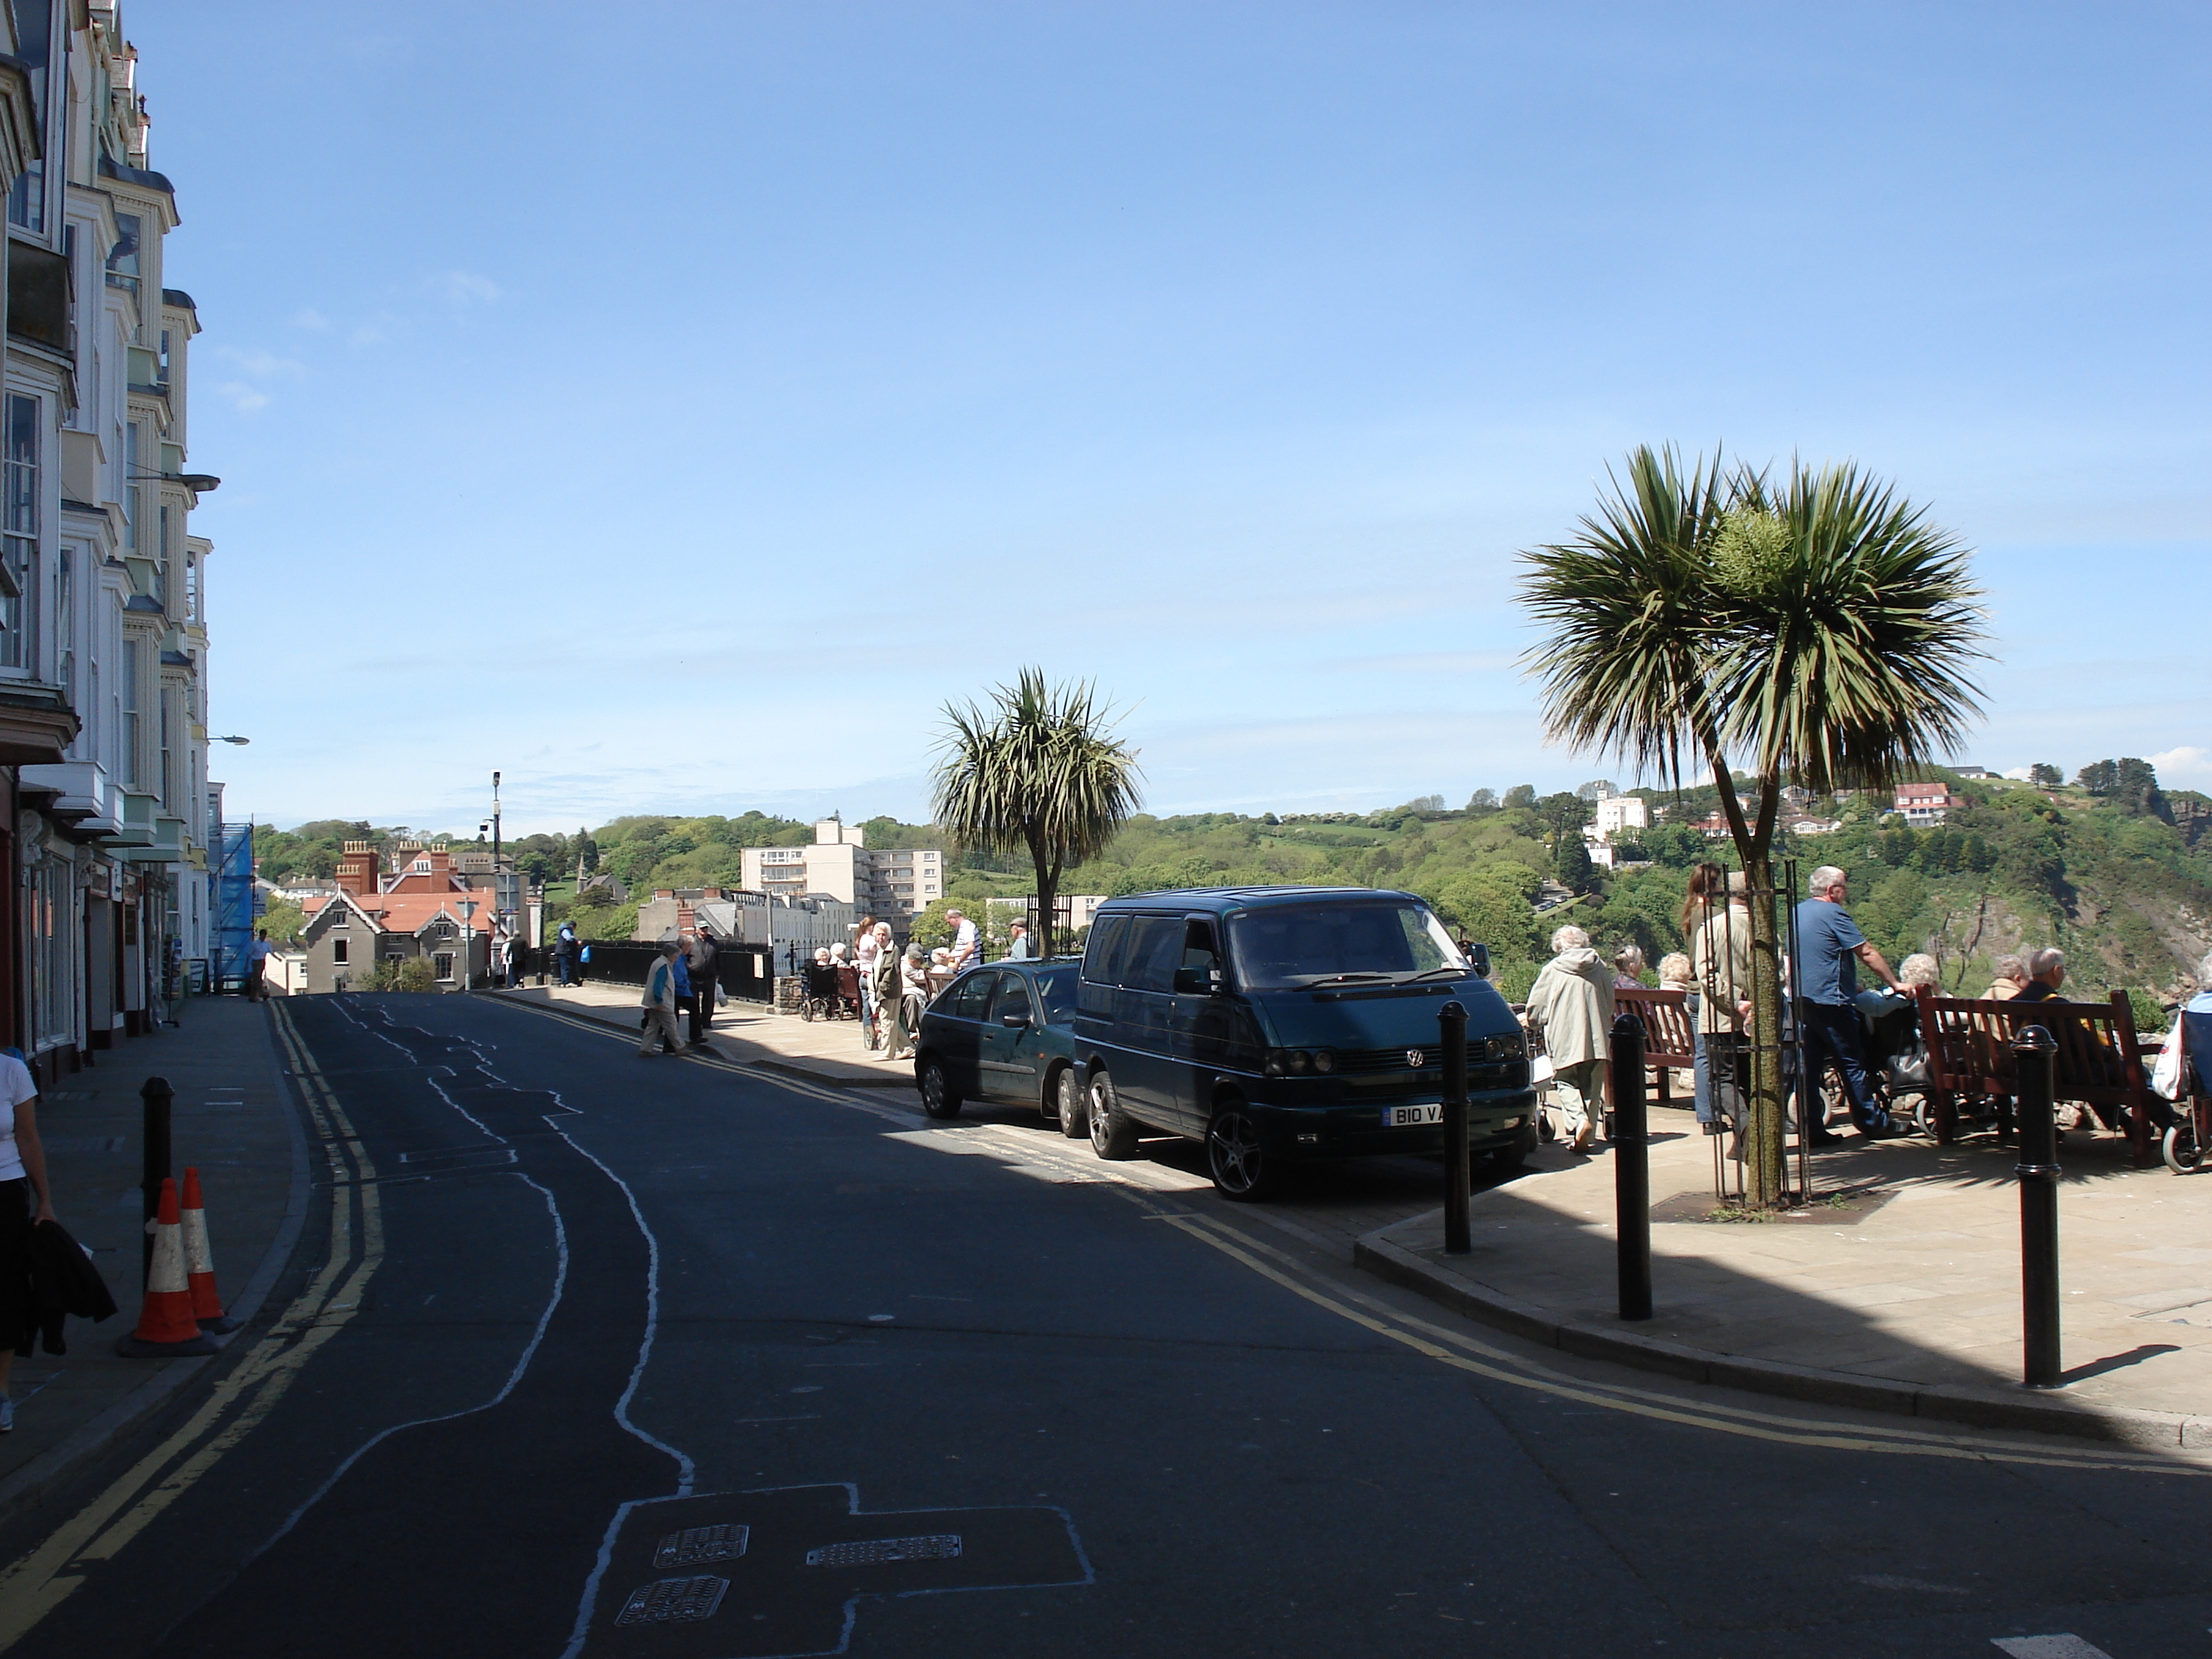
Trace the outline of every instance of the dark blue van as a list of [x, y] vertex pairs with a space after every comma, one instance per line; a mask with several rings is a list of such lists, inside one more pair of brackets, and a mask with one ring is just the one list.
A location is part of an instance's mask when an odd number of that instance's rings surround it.
[[1517, 1165], [1536, 1146], [1536, 1110], [1524, 1037], [1507, 1005], [1486, 979], [1487, 960], [1463, 957], [1424, 901], [1408, 893], [1359, 889], [1259, 887], [1173, 891], [1114, 898], [1096, 912], [1080, 969], [1073, 1025], [1088, 1136], [1100, 1158], [1127, 1158], [1146, 1127], [1204, 1141], [1215, 1187], [1232, 1200], [1262, 1200], [1278, 1188], [1285, 1164], [1303, 1159], [1437, 1152], [1442, 1146], [1438, 1009], [1455, 998], [1467, 1009], [1471, 1143], [1477, 1156], [1504, 1168]]

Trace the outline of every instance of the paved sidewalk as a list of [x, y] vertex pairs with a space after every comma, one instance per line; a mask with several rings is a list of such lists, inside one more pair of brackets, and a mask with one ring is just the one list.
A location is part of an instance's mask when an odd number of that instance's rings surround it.
[[[809, 1022], [792, 1015], [777, 1015], [761, 1004], [733, 1001], [715, 1012], [711, 1033], [719, 1050], [739, 1062], [781, 1066], [846, 1086], [914, 1087], [913, 1064], [877, 1059], [865, 1047], [858, 1021]], [[482, 994], [546, 1004], [638, 1031], [641, 993], [638, 987], [591, 981], [580, 988], [530, 988]], [[688, 1017], [678, 1015], [679, 1029], [688, 1029]]]
[[1859, 1197], [1761, 1221], [1713, 1221], [1711, 1146], [1683, 1113], [1657, 1112], [1650, 1162], [1656, 1317], [1631, 1325], [1617, 1318], [1613, 1161], [1608, 1153], [1475, 1194], [1470, 1255], [1444, 1256], [1440, 1209], [1372, 1231], [1358, 1243], [1361, 1265], [1488, 1322], [1568, 1349], [1732, 1386], [1997, 1426], [2043, 1427], [2165, 1444], [2212, 1445], [2212, 1179], [2130, 1169], [2124, 1140], [2069, 1134], [2060, 1204], [2065, 1386], [2050, 1393], [2021, 1389], [2020, 1218], [2014, 1154], [1980, 1136], [1946, 1150], [1916, 1139], [1849, 1144], [1816, 1155], [1817, 1188]]
[[40, 1096], [39, 1116], [58, 1217], [76, 1239], [90, 1248], [121, 1311], [98, 1325], [71, 1319], [64, 1329], [67, 1354], [16, 1358], [10, 1391], [17, 1404], [15, 1432], [0, 1439], [0, 1517], [28, 1504], [210, 1362], [206, 1358], [127, 1361], [115, 1356], [115, 1343], [136, 1325], [141, 1300], [143, 1085], [149, 1076], [164, 1076], [173, 1088], [173, 1154], [179, 1182], [187, 1164], [200, 1169], [219, 1285], [234, 1315], [250, 1316], [289, 1256], [307, 1205], [308, 1174], [301, 1130], [286, 1092], [266, 1012], [240, 997], [191, 1000], [178, 1027], [128, 1041]]

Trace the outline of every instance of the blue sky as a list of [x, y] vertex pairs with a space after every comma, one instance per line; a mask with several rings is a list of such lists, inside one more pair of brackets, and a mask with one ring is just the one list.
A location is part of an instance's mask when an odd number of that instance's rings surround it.
[[2212, 600], [2207, 315], [2212, 15], [2202, 7], [969, 3], [136, 5], [125, 17], [184, 226], [170, 240], [169, 279], [198, 301], [191, 464], [226, 479], [194, 520], [210, 536], [216, 727], [254, 739], [216, 757], [234, 817], [347, 817], [460, 829], [501, 768], [515, 828], [566, 828], [629, 811], [922, 812], [938, 711], [1030, 664], [1097, 681], [1125, 707], [1153, 810], [1334, 810], [1622, 772], [1544, 745], [1512, 590], [1516, 550], [1566, 532], [1613, 459], [1639, 441], [1867, 463], [1977, 547], [1995, 635], [1988, 720], [1960, 758], [2000, 769], [2151, 755], [2170, 783], [2212, 788], [2198, 627]]

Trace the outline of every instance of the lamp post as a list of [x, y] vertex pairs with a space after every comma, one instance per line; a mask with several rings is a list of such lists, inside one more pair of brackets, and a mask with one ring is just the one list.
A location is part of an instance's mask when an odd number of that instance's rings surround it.
[[472, 939], [471, 921], [476, 902], [472, 900], [462, 900], [459, 905], [464, 921], [464, 945], [459, 966], [462, 993], [466, 995], [470, 991], [472, 975]]

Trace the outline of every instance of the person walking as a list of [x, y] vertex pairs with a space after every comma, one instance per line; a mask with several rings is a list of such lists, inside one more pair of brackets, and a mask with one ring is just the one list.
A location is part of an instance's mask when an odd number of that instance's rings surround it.
[[31, 1236], [35, 1222], [55, 1220], [43, 1147], [36, 1121], [37, 1086], [23, 1061], [12, 1051], [0, 1054], [0, 1435], [14, 1429], [14, 1403], [9, 1390], [12, 1362], [18, 1350], [29, 1353], [37, 1321], [32, 1287]]
[[1857, 964], [1863, 963], [1893, 990], [1906, 994], [1881, 951], [1866, 939], [1847, 911], [1848, 877], [1836, 866], [1821, 866], [1812, 873], [1809, 896], [1796, 907], [1798, 951], [1793, 970], [1796, 1010], [1803, 1031], [1810, 1074], [1805, 1093], [1816, 1097], [1825, 1063], [1832, 1063], [1842, 1079], [1854, 1121], [1863, 1136], [1876, 1138], [1893, 1133], [1887, 1113], [1874, 1099], [1861, 1040], [1861, 1015], [1855, 1002]]
[[691, 934], [684, 952], [686, 975], [694, 993], [688, 1043], [692, 1048], [708, 1048], [707, 1033], [711, 1027], [717, 988], [718, 948], [708, 928], [702, 925]]
[[675, 942], [663, 942], [647, 976], [641, 1004], [644, 1010], [642, 1035], [637, 1057], [647, 1057], [654, 1053], [656, 1038], [660, 1045], [659, 1052], [672, 1054], [679, 1052], [676, 1017], [678, 996], [678, 985], [682, 963], [680, 948]]
[[555, 949], [557, 983], [562, 987], [571, 987], [578, 982], [577, 966], [580, 945], [573, 921], [564, 920], [559, 927]]
[[269, 941], [266, 929], [261, 929], [248, 944], [246, 994], [249, 1000], [258, 1001], [266, 1000], [267, 992], [264, 977], [266, 963], [273, 950]]
[[1025, 960], [1035, 959], [1036, 947], [1025, 922], [1017, 920], [1010, 925], [1010, 940], [1006, 956], [1007, 960]]
[[1613, 969], [1591, 948], [1589, 935], [1580, 927], [1567, 924], [1556, 930], [1550, 939], [1554, 956], [1541, 970], [1529, 993], [1522, 1022], [1542, 1038], [1553, 1067], [1553, 1103], [1560, 1117], [1559, 1133], [1563, 1150], [1585, 1153], [1595, 1141], [1603, 1109], [1609, 1038], [1616, 1011]]
[[674, 965], [677, 996], [678, 1012], [696, 1017], [696, 1007], [685, 953], [690, 942], [690, 930], [685, 930], [675, 942], [678, 954]]
[[915, 1038], [923, 1011], [930, 1000], [929, 959], [920, 944], [909, 944], [898, 961], [899, 994], [894, 1006], [890, 1058], [895, 1060], [912, 1058], [915, 1052]]
[[902, 1029], [900, 1016], [902, 994], [900, 957], [891, 946], [886, 926], [880, 939], [872, 930], [864, 938], [875, 947], [865, 955], [868, 972], [863, 981], [864, 997], [876, 1024], [870, 1028], [870, 1045], [880, 1057], [898, 1060]]

